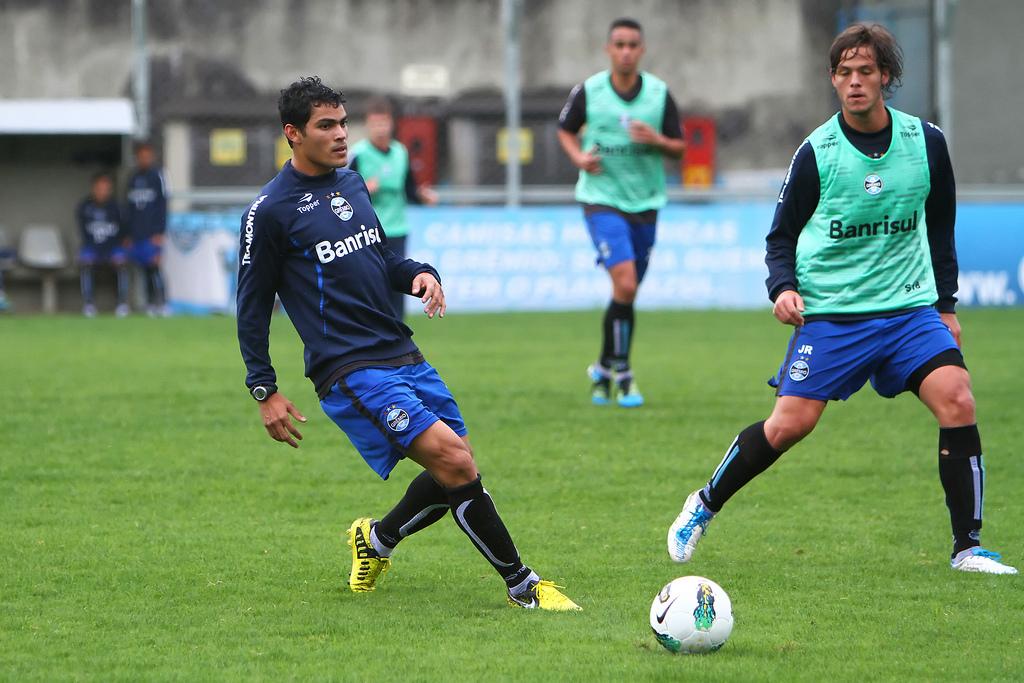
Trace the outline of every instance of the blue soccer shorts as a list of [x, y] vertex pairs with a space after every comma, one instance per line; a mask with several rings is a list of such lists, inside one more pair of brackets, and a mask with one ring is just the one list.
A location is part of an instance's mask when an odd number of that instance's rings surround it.
[[126, 250], [120, 246], [100, 247], [84, 246], [80, 249], [79, 256], [79, 263], [84, 266], [103, 265], [113, 265], [117, 266], [125, 263], [127, 259]]
[[162, 247], [151, 239], [135, 240], [131, 246], [130, 251], [132, 259], [138, 264], [142, 266], [154, 265], [159, 258], [162, 252]]
[[819, 400], [846, 400], [863, 386], [869, 379], [876, 392], [883, 397], [891, 398], [908, 389], [908, 380], [914, 372], [944, 351], [959, 349], [955, 340], [935, 309], [928, 307], [892, 317], [844, 322], [812, 321], [794, 331], [784, 360], [777, 374], [768, 384], [777, 387], [777, 396], [790, 395]]
[[466, 436], [467, 430], [458, 407], [448, 388], [434, 368], [424, 361], [417, 364], [394, 367], [377, 366], [358, 369], [346, 375], [334, 385], [321, 403], [321, 407], [346, 435], [370, 467], [385, 481], [416, 438], [440, 419], [460, 436]]
[[621, 214], [613, 211], [602, 211], [584, 215], [585, 221], [592, 240], [598, 253], [597, 262], [606, 268], [610, 268], [620, 263], [631, 260], [635, 261], [638, 282], [642, 281], [648, 267], [656, 235], [656, 223], [641, 224], [631, 223]]

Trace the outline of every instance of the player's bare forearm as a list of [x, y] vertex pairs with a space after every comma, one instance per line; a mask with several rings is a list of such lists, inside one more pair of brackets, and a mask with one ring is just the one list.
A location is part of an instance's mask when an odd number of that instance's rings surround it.
[[666, 156], [673, 158], [680, 158], [685, 148], [685, 143], [683, 139], [665, 136], [646, 123], [634, 120], [630, 125], [630, 137], [633, 142], [641, 144], [646, 144], [657, 148]]
[[580, 145], [580, 141], [577, 135], [561, 129], [560, 128], [557, 132], [560, 143], [573, 165], [579, 169], [592, 174], [596, 174], [601, 172], [601, 157], [593, 150], [587, 151], [583, 151]]
[[678, 159], [682, 157], [686, 147], [686, 142], [682, 139], [662, 136], [662, 143], [659, 145], [664, 155], [674, 159]]
[[562, 129], [557, 129], [557, 136], [560, 144], [569, 159], [574, 161], [581, 154], [581, 149], [579, 137], [575, 134]]
[[294, 448], [298, 448], [298, 441], [302, 441], [302, 436], [291, 420], [292, 415], [300, 422], [306, 422], [306, 419], [297, 409], [283, 394], [278, 392], [271, 395], [264, 401], [259, 404], [260, 411], [264, 426], [270, 437], [279, 442], [287, 443]]

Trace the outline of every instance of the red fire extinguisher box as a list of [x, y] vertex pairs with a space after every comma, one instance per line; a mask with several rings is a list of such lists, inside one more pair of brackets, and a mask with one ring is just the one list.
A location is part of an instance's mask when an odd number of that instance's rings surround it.
[[410, 163], [410, 169], [417, 185], [435, 185], [437, 181], [437, 144], [438, 128], [436, 119], [429, 116], [404, 116], [399, 118], [396, 137], [408, 148]]
[[714, 119], [707, 117], [687, 117], [682, 120], [683, 134], [686, 146], [682, 162], [682, 179], [685, 187], [706, 188], [711, 187], [714, 181], [715, 171], [716, 125]]

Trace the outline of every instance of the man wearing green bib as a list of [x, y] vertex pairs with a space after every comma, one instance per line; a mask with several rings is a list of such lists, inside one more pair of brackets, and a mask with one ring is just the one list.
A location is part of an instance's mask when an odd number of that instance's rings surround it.
[[[365, 180], [373, 206], [387, 237], [389, 248], [400, 258], [406, 257], [406, 240], [409, 228], [405, 209], [408, 203], [434, 205], [438, 199], [436, 192], [426, 186], [417, 186], [410, 168], [409, 154], [405, 146], [393, 138], [394, 126], [393, 111], [389, 101], [382, 97], [370, 100], [367, 106], [366, 123], [368, 138], [359, 141], [351, 150], [352, 158], [349, 168], [362, 176]], [[399, 319], [403, 318], [405, 295], [394, 291], [391, 296], [396, 315]]]
[[[944, 136], [935, 125], [886, 106], [883, 98], [901, 83], [902, 54], [892, 35], [881, 25], [854, 24], [837, 36], [830, 50], [831, 80], [842, 110], [813, 132], [794, 155], [767, 239], [768, 290], [777, 320], [795, 327], [784, 361], [770, 384], [778, 389], [773, 414], [739, 432], [705, 487], [690, 494], [667, 535], [668, 552], [676, 562], [688, 562], [708, 524], [734, 494], [813, 430], [829, 401], [846, 400], [869, 380], [877, 393], [887, 398], [912, 390], [938, 421], [938, 471], [951, 521], [953, 544], [950, 563], [953, 570], [994, 574], [1017, 574], [1017, 570], [980, 545], [985, 474], [970, 379], [960, 348], [960, 328], [955, 311], [958, 270], [954, 243], [955, 183]], [[898, 506], [899, 501], [866, 498], [863, 507]]]
[[657, 212], [666, 203], [664, 157], [679, 158], [684, 148], [677, 107], [664, 81], [638, 68], [644, 49], [642, 27], [633, 19], [621, 18], [611, 23], [605, 49], [611, 60], [611, 69], [599, 72], [573, 88], [559, 118], [558, 139], [569, 158], [580, 171], [575, 197], [583, 205], [585, 221], [598, 254], [598, 262], [606, 268], [612, 282], [612, 296], [603, 321], [603, 342], [598, 362], [588, 367], [594, 405], [606, 405], [610, 400], [614, 385], [618, 406], [638, 407], [644, 402], [629, 365], [635, 319], [634, 304], [639, 284], [643, 280], [655, 240]]

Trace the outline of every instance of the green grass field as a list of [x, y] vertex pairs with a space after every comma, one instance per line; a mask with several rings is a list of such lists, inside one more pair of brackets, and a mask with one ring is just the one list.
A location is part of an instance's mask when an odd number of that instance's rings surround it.
[[[738, 429], [767, 415], [774, 397], [765, 382], [783, 355], [787, 331], [766, 312], [642, 313], [634, 363], [649, 405], [636, 411], [590, 406], [583, 370], [596, 352], [598, 313], [458, 316], [413, 322], [421, 347], [449, 384], [463, 409], [485, 481], [527, 561], [585, 607], [581, 614], [519, 612], [505, 607], [503, 584], [448, 518], [404, 543], [376, 594], [353, 595], [343, 585], [350, 563], [339, 534], [356, 515], [382, 515], [402, 493], [416, 466], [402, 462], [389, 483], [380, 483], [322, 411], [302, 373], [300, 344], [285, 318], [276, 319], [272, 347], [282, 389], [310, 419], [298, 452], [268, 439], [245, 387], [231, 319], [0, 318], [0, 373], [4, 384], [0, 503], [0, 676], [4, 680], [707, 680], [1021, 680], [1024, 676], [1024, 578], [957, 574], [948, 569], [949, 531], [936, 464], [936, 428], [928, 412], [909, 395], [887, 402], [866, 389], [845, 404], [830, 405], [817, 432], [736, 497], [714, 524], [690, 565], [674, 565], [665, 554], [665, 532], [686, 494], [704, 482]], [[1020, 418], [1024, 310], [982, 310], [961, 314], [978, 403], [988, 474], [985, 544], [1024, 566], [1024, 423]], [[704, 574], [723, 585], [733, 600], [736, 624], [729, 644], [713, 656], [671, 656], [656, 644], [647, 625], [650, 602], [665, 582], [684, 574]]]

